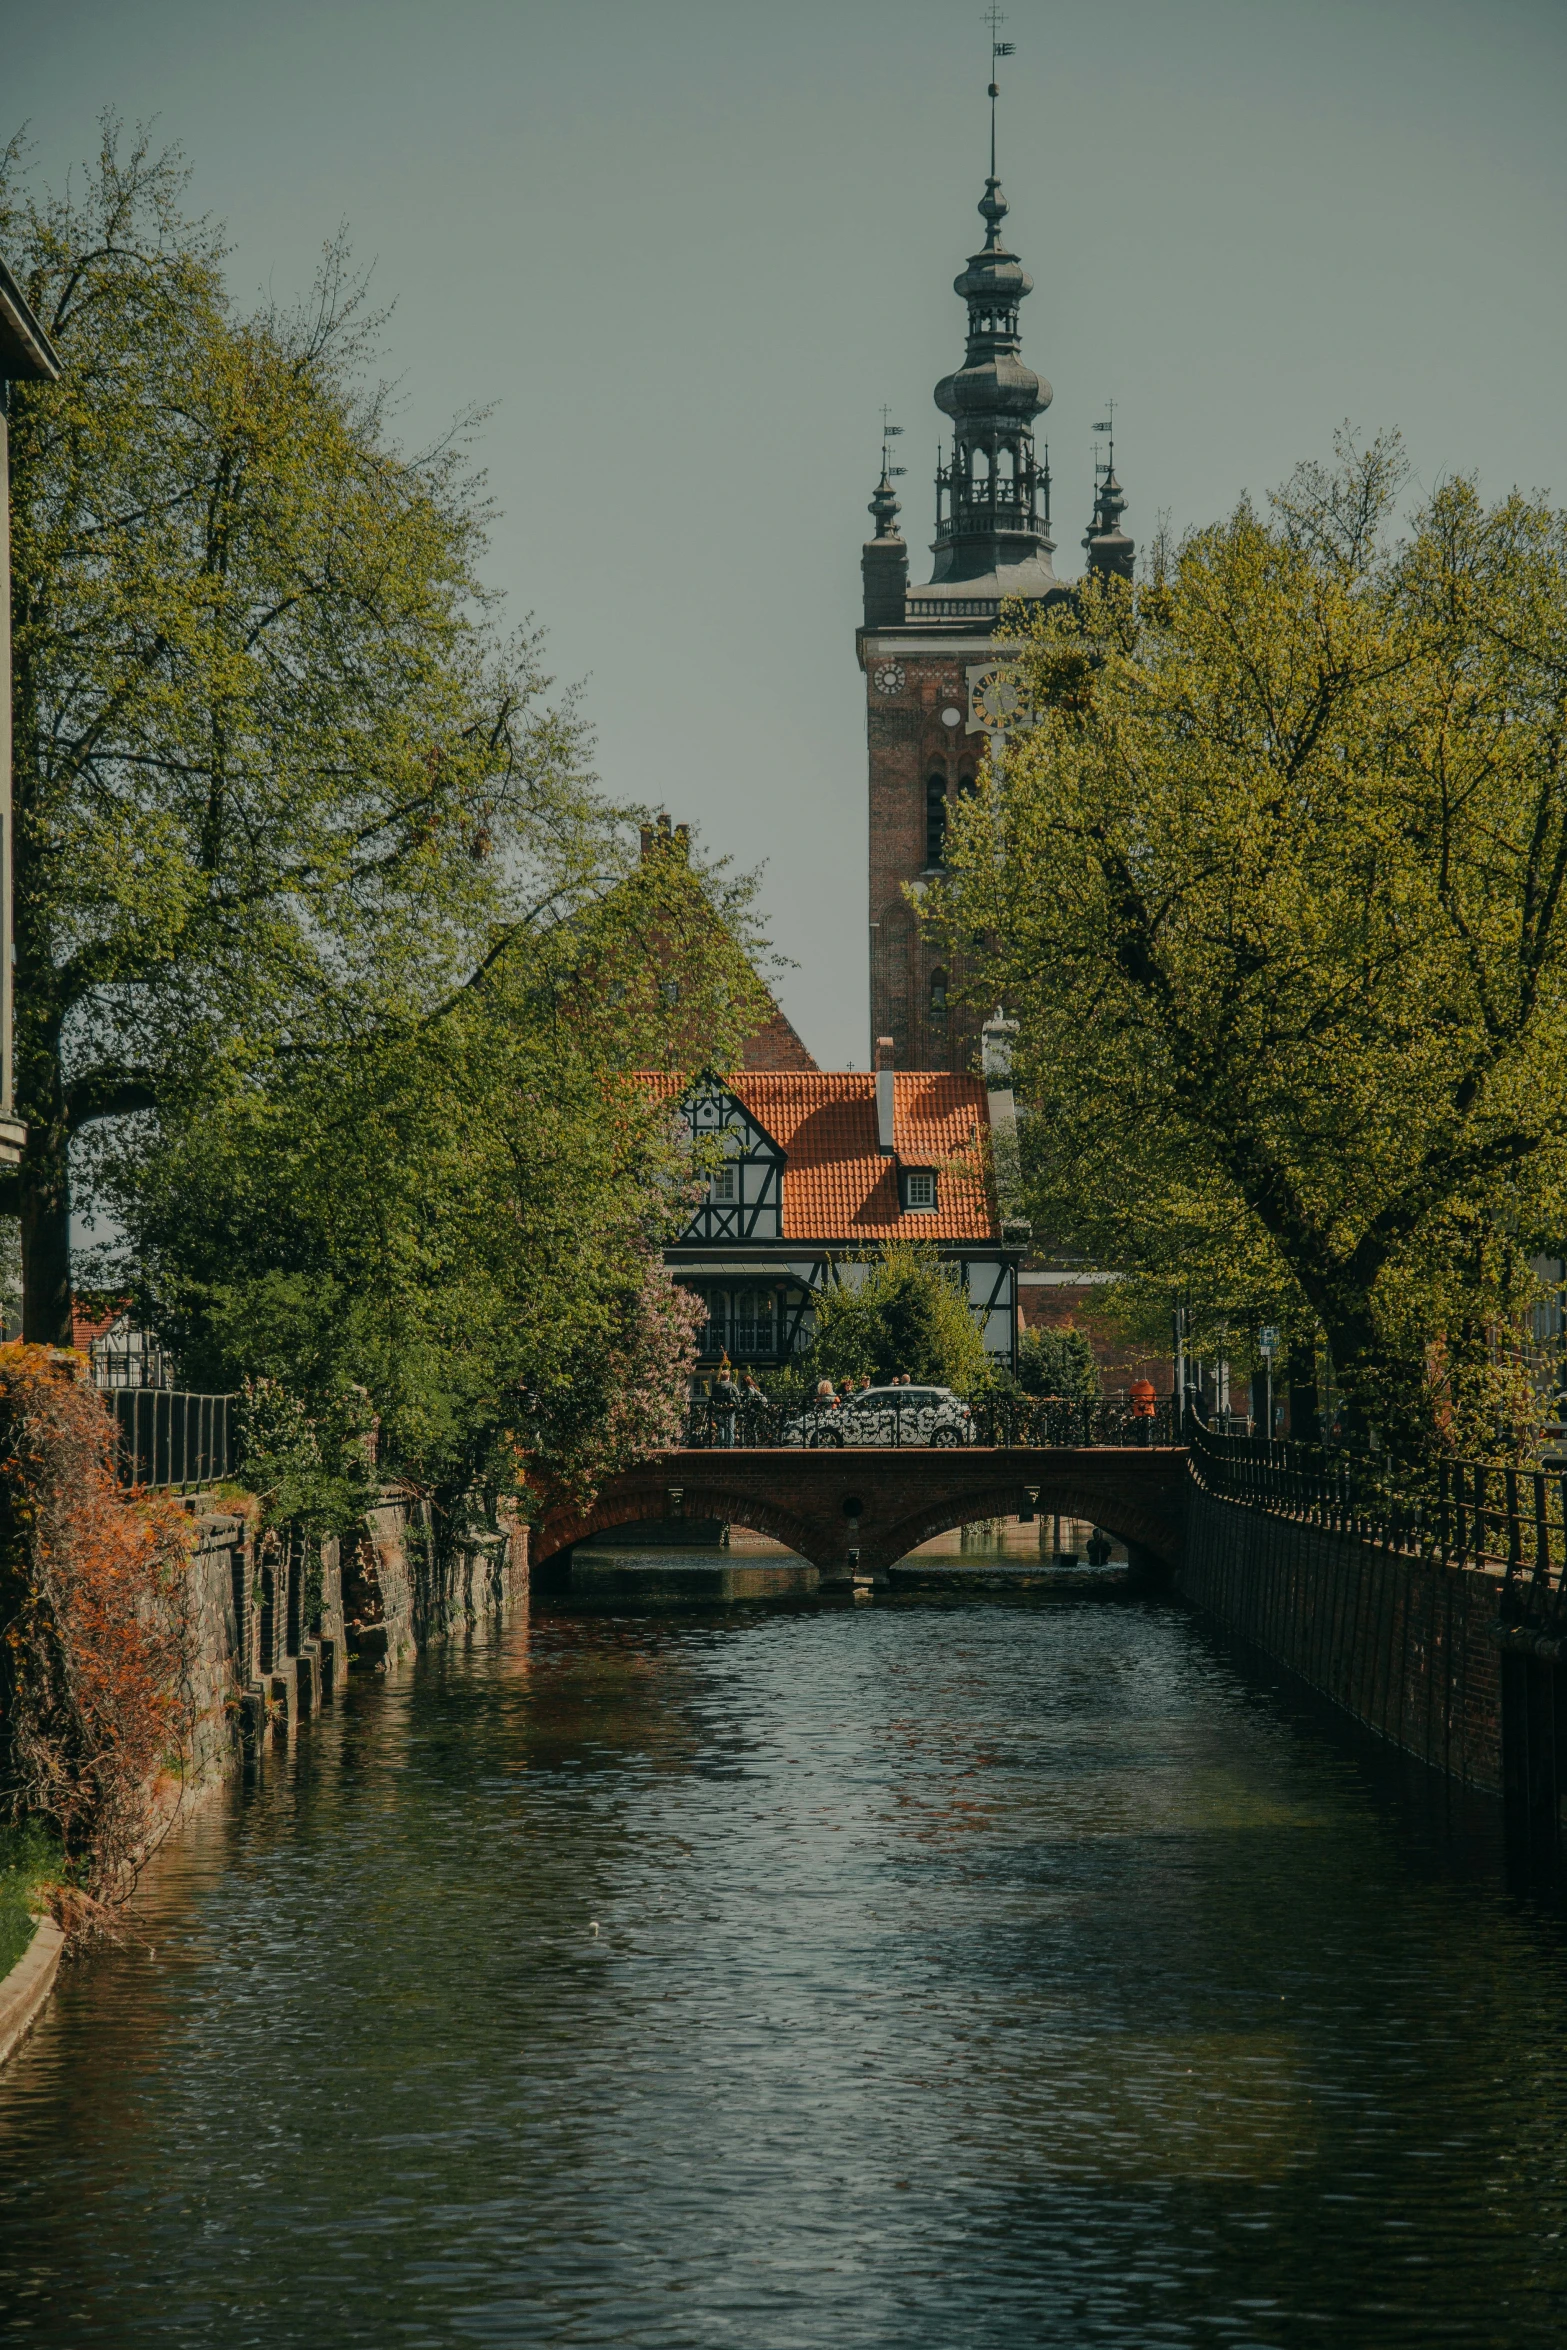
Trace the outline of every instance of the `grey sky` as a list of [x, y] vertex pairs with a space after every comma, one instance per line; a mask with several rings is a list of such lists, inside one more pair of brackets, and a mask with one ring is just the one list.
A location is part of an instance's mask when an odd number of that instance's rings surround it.
[[[501, 509], [490, 574], [546, 626], [557, 676], [582, 679], [608, 788], [665, 804], [744, 865], [767, 861], [763, 900], [777, 944], [797, 962], [780, 993], [823, 1062], [866, 1064], [863, 689], [852, 649], [881, 401], [905, 424], [904, 523], [919, 563], [931, 528], [936, 379], [956, 362], [963, 312], [949, 281], [979, 240], [987, 60], [978, 0], [606, 1], [592, 8], [539, 0], [52, 0], [4, 0], [4, 123], [31, 122], [39, 171], [54, 180], [91, 147], [104, 102], [186, 147], [198, 201], [230, 224], [235, 292], [294, 293], [341, 218], [394, 310], [386, 345], [415, 443], [468, 403], [497, 403], [483, 443]], [[1091, 487], [1091, 421], [1112, 394], [1131, 531], [1203, 521], [1328, 447], [1337, 422], [1403, 427], [1419, 481], [1472, 469], [1489, 495], [1518, 483], [1567, 495], [1566, 7], [1122, 0], [1113, 8], [1013, 0], [1000, 151], [1011, 238], [1037, 283], [1024, 313], [1026, 358], [1056, 386], [1048, 417], [1061, 574], [1076, 573]]]

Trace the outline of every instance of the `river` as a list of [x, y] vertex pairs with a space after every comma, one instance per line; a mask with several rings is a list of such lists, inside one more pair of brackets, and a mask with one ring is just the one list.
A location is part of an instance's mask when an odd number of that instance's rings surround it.
[[72, 1967], [30, 2044], [0, 2078], [0, 2322], [5, 2339], [71, 2346], [626, 2345], [638, 2350], [989, 2350], [989, 2346], [1558, 2345], [1567, 2333], [1567, 1971], [1559, 1925], [1504, 1892], [1487, 1806], [1448, 1827], [1344, 1732], [1251, 1674], [1180, 1610], [1128, 1600], [826, 1603], [689, 1618], [535, 1616], [351, 1689], [248, 1787], [207, 1804], [148, 1872], [132, 1943]]

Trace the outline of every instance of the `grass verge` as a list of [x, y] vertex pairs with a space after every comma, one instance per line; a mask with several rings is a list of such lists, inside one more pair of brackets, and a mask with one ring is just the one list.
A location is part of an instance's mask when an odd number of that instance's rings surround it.
[[61, 1851], [37, 1821], [26, 1821], [18, 1825], [0, 1828], [0, 1977], [7, 1973], [29, 1946], [36, 1923], [35, 1887], [58, 1876], [62, 1862]]

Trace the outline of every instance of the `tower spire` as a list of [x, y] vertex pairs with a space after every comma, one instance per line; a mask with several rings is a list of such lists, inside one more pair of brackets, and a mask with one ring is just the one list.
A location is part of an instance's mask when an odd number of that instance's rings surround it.
[[1033, 283], [1003, 240], [1002, 226], [1008, 211], [997, 170], [997, 61], [1015, 53], [1015, 44], [998, 38], [1006, 16], [994, 0], [983, 16], [990, 34], [990, 168], [978, 209], [985, 226], [984, 244], [953, 283], [969, 312], [964, 365], [935, 388], [936, 405], [954, 424], [950, 463], [938, 462], [935, 564], [928, 588], [910, 591], [909, 618], [914, 620], [925, 598], [950, 604], [958, 596], [978, 620], [1007, 597], [1044, 598], [1061, 592], [1051, 565], [1048, 471], [1036, 461], [1031, 424], [1052, 400], [1051, 388], [1020, 359], [1019, 308]]

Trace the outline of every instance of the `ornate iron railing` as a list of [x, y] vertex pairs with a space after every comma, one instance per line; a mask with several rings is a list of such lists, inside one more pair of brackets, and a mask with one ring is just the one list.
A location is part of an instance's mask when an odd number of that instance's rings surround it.
[[126, 1486], [195, 1489], [218, 1483], [230, 1475], [235, 1459], [235, 1396], [202, 1394], [151, 1388], [115, 1388], [103, 1396], [118, 1426], [120, 1475]]
[[1222, 1498], [1413, 1555], [1502, 1574], [1501, 1620], [1559, 1637], [1567, 1631], [1567, 1462], [1531, 1467], [1449, 1457], [1418, 1467], [1383, 1456], [1331, 1452], [1284, 1440], [1224, 1434], [1193, 1426], [1189, 1431], [1189, 1466], [1200, 1485]]
[[915, 1401], [896, 1405], [884, 1389], [865, 1399], [845, 1398], [831, 1404], [779, 1404], [759, 1396], [730, 1402], [711, 1395], [694, 1399], [688, 1408], [680, 1442], [687, 1448], [836, 1449], [840, 1447], [1057, 1449], [1166, 1445], [1176, 1442], [1171, 1399], [1158, 1399], [1150, 1410], [1121, 1395], [1091, 1399], [1037, 1398], [1016, 1395], [983, 1397], [957, 1407]]

